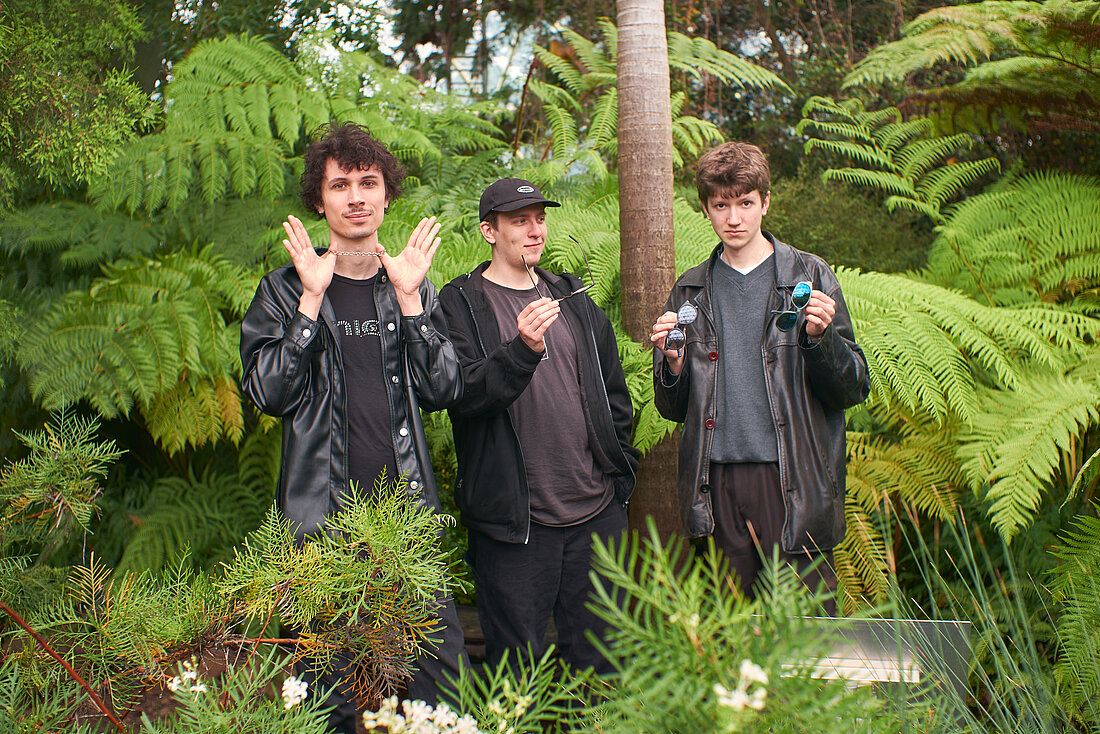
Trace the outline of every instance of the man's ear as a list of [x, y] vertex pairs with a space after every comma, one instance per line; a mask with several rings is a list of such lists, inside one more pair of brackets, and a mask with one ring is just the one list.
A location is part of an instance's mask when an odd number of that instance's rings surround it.
[[762, 212], [761, 217], [767, 214], [770, 204], [770, 190], [765, 196], [762, 203]]
[[483, 221], [480, 224], [480, 229], [481, 233], [487, 242], [491, 245], [495, 245], [496, 235], [496, 231], [489, 222]]

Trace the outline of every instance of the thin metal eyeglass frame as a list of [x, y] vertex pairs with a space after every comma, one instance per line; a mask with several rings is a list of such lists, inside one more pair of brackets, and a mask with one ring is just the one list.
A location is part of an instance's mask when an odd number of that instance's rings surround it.
[[[570, 236], [571, 240], [580, 247], [585, 261], [589, 277], [589, 283], [585, 284], [570, 293], [560, 297], [554, 298], [552, 293], [546, 297], [556, 302], [562, 301], [591, 289], [595, 284], [586, 250], [574, 237]], [[531, 267], [527, 262], [525, 256], [521, 254], [521, 258], [524, 264], [537, 295], [542, 296], [540, 292]]]

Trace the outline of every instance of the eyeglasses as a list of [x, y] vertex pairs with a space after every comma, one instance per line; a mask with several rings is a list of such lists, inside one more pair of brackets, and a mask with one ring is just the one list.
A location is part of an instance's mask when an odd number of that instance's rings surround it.
[[791, 301], [793, 308], [782, 312], [772, 311], [773, 314], [778, 314], [776, 321], [776, 328], [783, 332], [789, 331], [796, 326], [799, 313], [808, 303], [812, 294], [812, 283], [808, 281], [800, 281], [794, 287], [791, 294]]
[[681, 327], [685, 327], [691, 324], [696, 320], [698, 313], [697, 308], [687, 301], [677, 311], [677, 325], [669, 331], [665, 339], [665, 349], [676, 349], [678, 356], [682, 356], [681, 351], [686, 343], [686, 335], [684, 331]]
[[[582, 278], [582, 286], [563, 296], [555, 298], [550, 294], [545, 296], [556, 302], [559, 302], [589, 290], [594, 287], [595, 283], [585, 248], [573, 237], [569, 237], [580, 248], [585, 261], [588, 274], [588, 283], [584, 283]], [[520, 254], [522, 259], [536, 293], [541, 296], [531, 266], [527, 263], [525, 255]]]

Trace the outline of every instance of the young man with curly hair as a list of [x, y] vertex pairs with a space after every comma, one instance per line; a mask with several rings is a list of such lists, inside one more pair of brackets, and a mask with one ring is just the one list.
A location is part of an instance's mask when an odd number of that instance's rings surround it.
[[[328, 248], [313, 248], [302, 222], [291, 215], [283, 225], [287, 238], [283, 242], [292, 262], [264, 276], [242, 323], [243, 392], [265, 413], [283, 418], [283, 447], [277, 498], [279, 508], [303, 535], [322, 531], [325, 518], [343, 507], [351, 481], [369, 492], [380, 472], [405, 478], [410, 497], [437, 511], [439, 502], [420, 411], [444, 409], [461, 397], [462, 385], [457, 356], [445, 332], [435, 289], [425, 276], [440, 243], [435, 217], [422, 219], [399, 256], [389, 255], [377, 236], [388, 205], [400, 194], [404, 171], [387, 149], [359, 125], [333, 125], [306, 150], [300, 195], [303, 205], [325, 219], [329, 229]], [[417, 661], [418, 671], [409, 686], [408, 697], [433, 701], [445, 670], [456, 675], [465, 647], [452, 600], [446, 599], [437, 610], [444, 624], [440, 646]], [[343, 686], [336, 686], [331, 723], [336, 731], [354, 732], [358, 713]], [[322, 687], [339, 683], [337, 675], [320, 680]]]

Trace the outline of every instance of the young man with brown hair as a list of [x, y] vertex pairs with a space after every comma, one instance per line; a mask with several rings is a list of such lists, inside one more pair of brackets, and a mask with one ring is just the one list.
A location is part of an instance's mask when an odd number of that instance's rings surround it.
[[678, 278], [663, 313], [653, 326], [655, 403], [662, 416], [684, 424], [679, 453], [679, 498], [684, 529], [689, 537], [712, 536], [738, 577], [741, 589], [750, 596], [764, 560], [778, 547], [779, 558], [798, 568], [811, 589], [821, 583], [834, 592], [837, 585], [830, 552], [844, 537], [845, 431], [844, 410], [863, 401], [870, 390], [867, 369], [836, 276], [821, 258], [787, 245], [760, 228], [771, 201], [768, 163], [757, 146], [731, 141], [706, 152], [698, 163], [697, 184], [702, 209], [720, 240], [710, 258]]
[[545, 632], [553, 615], [561, 658], [573, 666], [607, 672], [609, 667], [585, 633], [600, 634], [606, 625], [589, 608], [592, 536], [608, 540], [620, 538], [627, 525], [626, 504], [633, 490], [639, 453], [631, 445], [632, 408], [612, 326], [574, 275], [555, 275], [537, 267], [547, 241], [546, 208], [559, 206], [526, 180], [507, 178], [490, 185], [481, 195], [479, 231], [492, 248], [491, 259], [445, 286], [439, 294], [466, 382], [463, 398], [450, 409], [459, 468], [455, 496], [470, 541], [467, 559], [473, 573], [488, 662], [495, 663], [510, 649], [513, 659], [531, 645], [536, 658], [543, 653]]
[[[420, 221], [400, 254], [392, 257], [379, 242], [378, 231], [389, 203], [400, 194], [404, 172], [388, 150], [359, 125], [333, 125], [306, 150], [300, 195], [303, 205], [325, 219], [329, 229], [328, 248], [314, 250], [301, 220], [288, 216], [283, 244], [293, 262], [264, 275], [242, 323], [243, 392], [265, 413], [282, 418], [284, 440], [276, 504], [303, 536], [321, 531], [325, 518], [342, 508], [351, 481], [368, 491], [381, 472], [406, 478], [410, 498], [438, 511], [440, 506], [420, 411], [446, 408], [461, 396], [462, 386], [457, 357], [445, 331], [434, 287], [425, 276], [440, 242], [434, 217]], [[418, 671], [409, 685], [408, 697], [434, 701], [445, 671], [457, 676], [465, 645], [452, 600], [441, 600], [442, 644], [417, 660]], [[336, 707], [329, 719], [334, 731], [354, 732], [360, 714], [341, 684], [328, 702]], [[339, 672], [321, 678], [322, 688], [340, 683]]]

